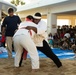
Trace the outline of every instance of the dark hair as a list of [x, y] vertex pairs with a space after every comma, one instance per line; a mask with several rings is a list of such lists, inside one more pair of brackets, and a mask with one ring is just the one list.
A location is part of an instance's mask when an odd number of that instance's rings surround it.
[[69, 33], [69, 30], [67, 30], [66, 33]]
[[32, 15], [29, 15], [25, 18], [31, 19], [29, 20], [34, 19]]
[[35, 13], [34, 17], [35, 16], [41, 17], [41, 15], [39, 12]]
[[8, 11], [8, 13], [14, 12], [13, 8], [9, 8]]

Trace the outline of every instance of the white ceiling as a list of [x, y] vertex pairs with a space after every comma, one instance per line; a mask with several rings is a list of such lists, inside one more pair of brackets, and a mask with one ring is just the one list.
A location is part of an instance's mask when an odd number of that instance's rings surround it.
[[20, 6], [17, 7], [18, 11], [21, 11], [28, 10], [41, 7], [51, 5], [59, 3], [69, 1], [67, 0], [40, 0], [37, 2], [26, 5]]

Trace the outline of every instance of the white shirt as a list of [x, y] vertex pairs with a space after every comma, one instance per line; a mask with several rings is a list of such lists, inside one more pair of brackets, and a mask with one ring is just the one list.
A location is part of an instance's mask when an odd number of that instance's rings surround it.
[[37, 25], [38, 25], [37, 32], [37, 34], [41, 34], [45, 33], [46, 30], [47, 32], [47, 26], [45, 21], [41, 20]]
[[38, 34], [42, 35], [45, 39], [47, 41], [48, 36], [46, 30], [47, 32], [47, 25], [45, 21], [41, 20], [40, 21], [37, 25], [38, 25], [37, 30], [37, 34]]
[[48, 40], [52, 39], [53, 41], [53, 37], [51, 35], [50, 37], [49, 35]]
[[25, 29], [21, 29], [21, 28], [29, 26], [37, 27], [38, 26], [34, 23], [29, 21], [25, 21], [21, 23], [20, 24], [17, 31], [14, 35], [14, 36], [23, 34], [26, 35], [28, 34], [29, 30]]
[[38, 26], [37, 29], [37, 34], [35, 34], [35, 37], [34, 35], [33, 40], [36, 45], [37, 46], [42, 47], [43, 45], [43, 41], [44, 39], [47, 40], [47, 34], [46, 29], [47, 31], [47, 26], [46, 21], [45, 23], [42, 19], [37, 25]]
[[64, 36], [68, 38], [70, 38], [70, 34], [68, 33], [67, 32]]
[[37, 27], [37, 24], [34, 23], [30, 21], [25, 21], [21, 23], [18, 28], [20, 29], [24, 27], [30, 26]]

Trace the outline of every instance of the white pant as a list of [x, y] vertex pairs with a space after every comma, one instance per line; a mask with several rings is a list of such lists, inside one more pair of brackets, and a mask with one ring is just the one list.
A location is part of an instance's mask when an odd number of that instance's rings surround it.
[[29, 34], [26, 35], [17, 35], [13, 37], [14, 43], [14, 47], [16, 52], [15, 61], [15, 66], [18, 67], [19, 67], [19, 64], [23, 50], [24, 47], [28, 52], [30, 56], [32, 65], [32, 69], [39, 69], [39, 58], [37, 50], [35, 45]]
[[6, 41], [8, 53], [8, 57], [12, 57], [12, 45], [13, 41], [12, 37], [6, 37]]

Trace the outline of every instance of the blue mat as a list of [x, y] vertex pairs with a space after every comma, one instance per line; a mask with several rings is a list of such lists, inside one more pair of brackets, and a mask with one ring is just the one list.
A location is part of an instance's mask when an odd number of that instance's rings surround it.
[[[52, 49], [52, 51], [57, 55], [59, 59], [73, 59], [74, 58], [74, 54], [72, 50], [63, 50], [56, 48]], [[8, 58], [8, 53], [6, 52], [4, 52], [0, 54], [0, 58]], [[45, 56], [42, 52], [38, 51], [40, 58], [47, 58], [46, 55]], [[14, 57], [15, 56], [15, 52], [12, 52], [12, 56]], [[29, 58], [29, 54], [27, 57]]]

